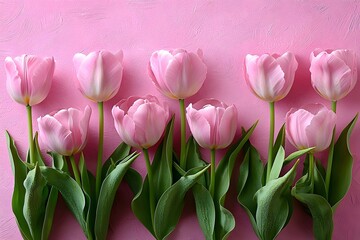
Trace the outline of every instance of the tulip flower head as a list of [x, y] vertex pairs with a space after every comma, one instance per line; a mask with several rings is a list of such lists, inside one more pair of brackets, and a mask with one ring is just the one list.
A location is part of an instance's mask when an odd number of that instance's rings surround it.
[[197, 54], [180, 49], [176, 49], [170, 51], [164, 50], [160, 50], [153, 53], [150, 59], [148, 68], [149, 74], [154, 84], [161, 93], [170, 98], [177, 99], [185, 99], [197, 93], [202, 86], [206, 78], [207, 68], [202, 59], [202, 51], [198, 50]]
[[295, 56], [291, 52], [287, 52], [282, 55], [274, 54], [273, 55], [265, 54], [259, 56], [246, 54], [244, 67], [245, 73], [245, 79], [247, 84], [255, 95], [261, 99], [270, 102], [275, 102], [281, 100], [289, 93], [294, 81], [295, 72], [298, 66]]
[[355, 52], [348, 50], [344, 49], [336, 50], [329, 50], [321, 51], [320, 49], [316, 49], [311, 53], [310, 58], [311, 64], [310, 68], [311, 76], [311, 80], [313, 87], [318, 93], [320, 95], [326, 99], [332, 101], [336, 101], [341, 99], [347, 95], [354, 87], [357, 81], [357, 64]]
[[42, 142], [46, 144], [50, 150], [58, 153], [65, 156], [70, 156], [82, 151], [85, 146], [87, 141], [87, 137], [89, 122], [91, 114], [91, 109], [88, 105], [83, 112], [74, 108], [64, 109], [57, 112], [53, 114], [46, 115], [38, 118], [39, 136], [41, 138]]
[[205, 99], [193, 104], [189, 104], [186, 110], [186, 115], [189, 126], [192, 133], [195, 139], [200, 146], [204, 148], [211, 149], [221, 149], [226, 147], [232, 142], [236, 132], [237, 126], [237, 111], [234, 105], [229, 106], [217, 100], [213, 99]]
[[75, 54], [73, 60], [75, 68], [76, 69], [79, 88], [83, 95], [92, 100], [96, 102], [103, 102], [108, 100], [114, 97], [117, 93], [119, 89], [122, 80], [123, 70], [123, 55], [122, 51], [117, 52], [119, 53], [113, 54], [109, 51], [101, 50], [103, 51], [92, 52], [87, 55], [80, 53]]
[[313, 152], [319, 152], [329, 147], [332, 138], [333, 130], [335, 126], [336, 120], [336, 114], [321, 104], [312, 104], [299, 109], [292, 109], [287, 113], [286, 118], [286, 135], [291, 144], [298, 149], [304, 149], [308, 148], [315, 147]]
[[43, 58], [31, 55], [23, 55], [14, 58], [6, 57], [5, 62], [5, 68], [7, 79], [6, 85], [9, 95], [17, 102], [26, 106], [33, 106], [43, 101], [47, 96], [50, 90], [55, 67], [54, 57], [47, 57]]
[[123, 141], [127, 144], [134, 147], [146, 149], [156, 144], [162, 136], [169, 119], [169, 111], [168, 107], [161, 104], [155, 96], [148, 95], [144, 97], [132, 97], [122, 100], [112, 108], [112, 113], [116, 130]]

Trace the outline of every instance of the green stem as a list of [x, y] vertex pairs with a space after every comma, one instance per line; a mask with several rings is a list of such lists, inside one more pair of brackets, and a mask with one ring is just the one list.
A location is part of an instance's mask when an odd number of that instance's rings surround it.
[[181, 143], [180, 162], [180, 167], [184, 170], [186, 171], [186, 121], [185, 110], [185, 106], [184, 99], [179, 99], [180, 108], [181, 124]]
[[311, 152], [309, 155], [309, 170], [308, 168], [309, 175], [311, 182], [311, 186], [312, 192], [310, 193], [313, 193], [314, 187], [314, 156]]
[[267, 172], [266, 178], [267, 182], [270, 176], [270, 172], [272, 167], [273, 155], [273, 149], [274, 135], [275, 117], [275, 104], [274, 102], [270, 102], [269, 104], [270, 116], [270, 131], [269, 138], [268, 153]]
[[27, 112], [28, 130], [28, 135], [29, 147], [30, 159], [30, 163], [36, 164], [35, 163], [37, 162], [34, 156], [34, 146], [33, 135], [32, 118], [32, 109], [30, 105], [27, 105], [26, 108]]
[[79, 173], [77, 166], [75, 162], [74, 156], [72, 155], [68, 158], [70, 158], [70, 160], [74, 176], [77, 183], [81, 186], [81, 183]]
[[[335, 133], [336, 129], [334, 126], [331, 143], [329, 149], [328, 161], [327, 166], [327, 167], [325, 182], [327, 196], [329, 194], [330, 182], [331, 175], [332, 169], [333, 156], [334, 152], [335, 138]], [[336, 113], [337, 103], [337, 101], [332, 101], [332, 110], [335, 114]]]
[[154, 220], [155, 204], [155, 200], [153, 182], [153, 177], [152, 172], [149, 155], [148, 151], [149, 150], [144, 148], [143, 151], [144, 157], [146, 164], [148, 178], [149, 188], [149, 192], [150, 210], [151, 218], [153, 226], [154, 226]]
[[96, 193], [97, 199], [99, 196], [101, 184], [102, 166], [102, 164], [103, 146], [104, 130], [104, 115], [103, 102], [98, 102], [99, 122], [99, 132], [98, 151], [97, 161], [96, 180]]
[[211, 149], [211, 174], [210, 185], [209, 190], [212, 197], [214, 197], [215, 187], [216, 169], [216, 164], [215, 160], [216, 156], [216, 151], [215, 149]]

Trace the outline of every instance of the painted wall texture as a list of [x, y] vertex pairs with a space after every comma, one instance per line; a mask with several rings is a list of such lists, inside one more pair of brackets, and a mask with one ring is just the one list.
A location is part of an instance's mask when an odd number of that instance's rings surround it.
[[[111, 118], [111, 107], [121, 99], [133, 95], [153, 94], [169, 104], [173, 112], [178, 115], [178, 103], [165, 98], [156, 90], [147, 74], [147, 63], [152, 52], [159, 49], [182, 48], [193, 51], [200, 47], [204, 53], [204, 60], [208, 67], [208, 74], [204, 85], [198, 94], [187, 100], [187, 104], [205, 97], [217, 98], [229, 104], [234, 103], [239, 111], [239, 125], [248, 128], [256, 119], [261, 120], [251, 139], [264, 157], [267, 153], [268, 129], [268, 105], [255, 97], [248, 89], [243, 77], [243, 59], [247, 53], [257, 54], [290, 51], [294, 52], [299, 63], [294, 85], [288, 96], [277, 104], [276, 119], [276, 131], [280, 129], [287, 111], [291, 108], [314, 102], [328, 103], [315, 93], [310, 83], [309, 54], [314, 48], [353, 48], [360, 56], [360, 1], [305, 1], [281, 0], [277, 1], [241, 0], [206, 1], [200, 0], [158, 1], [154, 0], [100, 1], [35, 1], [9, 0], [0, 2], [0, 61], [4, 60], [6, 56], [16, 56], [24, 53], [55, 57], [56, 65], [53, 86], [47, 99], [33, 108], [33, 119], [50, 112], [69, 107], [84, 108], [87, 104], [93, 108], [89, 142], [85, 151], [91, 170], [95, 171], [97, 136], [97, 116], [96, 105], [83, 97], [79, 91], [74, 88], [75, 72], [72, 61], [73, 55], [77, 52], [87, 53], [94, 50], [105, 49], [112, 51], [123, 50], [125, 67], [122, 86], [116, 97], [105, 104], [105, 143], [104, 157], [108, 156], [120, 142]], [[27, 137], [26, 112], [24, 107], [12, 101], [6, 92], [4, 67], [0, 67], [0, 233], [0, 239], [21, 239], [11, 208], [11, 197], [13, 189], [13, 177], [6, 148], [5, 129], [10, 130], [23, 157], [27, 148]], [[351, 139], [351, 145], [354, 156], [353, 181], [349, 192], [335, 213], [334, 239], [358, 239], [360, 231], [360, 127], [357, 123]], [[132, 195], [127, 185], [123, 183], [118, 192], [112, 214], [109, 239], [153, 239], [132, 213], [130, 207]], [[56, 212], [51, 239], [84, 239], [81, 230], [61, 199]], [[312, 219], [304, 212], [299, 204], [295, 203], [293, 218], [277, 239], [312, 239]], [[169, 239], [203, 239], [196, 217], [193, 201], [189, 194], [181, 221]], [[256, 239], [247, 216], [236, 201], [235, 180], [227, 199], [227, 206], [236, 218], [236, 227], [229, 239]], [[360, 109], [360, 83], [352, 92], [338, 104], [338, 129], [343, 128]], [[145, 174], [145, 165], [141, 156], [133, 165]], [[177, 118], [175, 138], [179, 139], [180, 122]], [[293, 147], [287, 144], [286, 152], [294, 151]]]

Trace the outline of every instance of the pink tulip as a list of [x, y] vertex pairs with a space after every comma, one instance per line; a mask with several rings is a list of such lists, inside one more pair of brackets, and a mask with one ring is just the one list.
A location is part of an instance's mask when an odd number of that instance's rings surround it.
[[6, 56], [5, 63], [5, 69], [7, 77], [7, 90], [10, 96], [18, 103], [31, 106], [35, 105], [43, 101], [47, 96], [50, 90], [55, 67], [54, 57], [49, 57], [43, 58], [31, 55], [24, 55], [13, 58]]
[[161, 137], [163, 133], [169, 118], [169, 111], [167, 106], [161, 105], [157, 98], [150, 95], [143, 97], [132, 97], [122, 100], [113, 107], [112, 111], [115, 127], [122, 140], [127, 144], [134, 147], [146, 149], [156, 144]]
[[273, 55], [265, 54], [259, 56], [250, 54], [246, 55], [244, 68], [245, 72], [245, 79], [247, 84], [255, 95], [261, 99], [270, 102], [278, 101], [284, 98], [289, 92], [293, 84], [295, 72], [298, 66], [295, 56], [291, 52], [287, 52], [282, 55], [274, 54]]
[[197, 54], [180, 49], [176, 49], [171, 51], [160, 50], [153, 53], [150, 59], [148, 70], [149, 70], [149, 74], [153, 82], [160, 92], [170, 98], [177, 99], [185, 99], [197, 93], [202, 86], [206, 77], [207, 68], [202, 59], [202, 54], [201, 50], [198, 50]]
[[299, 149], [304, 149], [312, 147], [315, 147], [314, 152], [318, 152], [328, 148], [331, 142], [333, 130], [335, 126], [336, 120], [336, 114], [321, 104], [312, 104], [299, 109], [292, 109], [287, 113], [286, 118], [286, 134], [288, 139], [292, 145]]
[[195, 139], [201, 147], [209, 149], [221, 149], [226, 147], [232, 142], [236, 132], [237, 126], [237, 112], [236, 108], [233, 104], [229, 107], [225, 104], [214, 99], [204, 99], [194, 104], [189, 105], [186, 110], [187, 111], [186, 115], [189, 126], [192, 133]]
[[77, 75], [80, 90], [84, 96], [96, 102], [103, 102], [108, 100], [114, 97], [117, 93], [119, 89], [122, 80], [123, 70], [123, 55], [122, 51], [117, 52], [119, 53], [113, 54], [109, 51], [101, 50], [103, 51], [92, 52], [87, 55], [80, 53], [75, 54], [73, 59]]
[[316, 49], [311, 53], [310, 58], [311, 64], [310, 68], [312, 85], [317, 92], [323, 97], [328, 100], [332, 101], [336, 101], [341, 99], [347, 95], [354, 87], [356, 83], [357, 79], [357, 64], [355, 52], [348, 50], [344, 49], [336, 50], [329, 50], [321, 51], [320, 49]]
[[88, 127], [91, 113], [91, 108], [88, 106], [86, 106], [84, 113], [77, 109], [72, 108], [66, 109], [61, 110], [54, 114], [45, 115], [44, 117], [39, 117], [38, 120], [39, 131], [39, 135], [43, 143], [47, 145], [50, 150], [58, 153], [65, 156], [70, 156], [79, 152], [82, 151], [86, 144], [87, 140]]

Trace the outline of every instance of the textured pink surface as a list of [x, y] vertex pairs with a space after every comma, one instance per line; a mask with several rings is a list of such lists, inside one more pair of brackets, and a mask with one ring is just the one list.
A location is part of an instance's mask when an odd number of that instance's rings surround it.
[[[289, 108], [313, 102], [329, 103], [319, 97], [311, 87], [309, 69], [309, 54], [315, 48], [350, 48], [360, 54], [360, 3], [356, 1], [197, 1], [190, 0], [174, 1], [152, 1], [148, 0], [126, 1], [8, 1], [0, 1], [0, 59], [25, 53], [47, 56], [54, 55], [56, 62], [55, 77], [49, 98], [33, 109], [34, 119], [49, 112], [67, 107], [84, 108], [88, 103], [93, 109], [94, 114], [91, 119], [90, 140], [85, 152], [91, 169], [95, 171], [97, 124], [96, 105], [83, 97], [74, 87], [75, 72], [72, 61], [73, 53], [105, 49], [115, 52], [121, 48], [124, 52], [124, 79], [120, 90], [116, 97], [105, 104], [105, 143], [104, 157], [108, 156], [120, 141], [113, 125], [110, 111], [113, 104], [125, 97], [150, 93], [169, 103], [172, 111], [178, 114], [177, 102], [167, 99], [157, 92], [147, 75], [146, 66], [152, 52], [159, 49], [178, 47], [194, 51], [198, 48], [202, 48], [208, 69], [208, 75], [204, 85], [198, 94], [187, 101], [192, 102], [204, 97], [216, 97], [229, 104], [234, 103], [239, 109], [239, 126], [249, 127], [256, 119], [261, 120], [252, 138], [262, 155], [266, 156], [268, 129], [268, 105], [258, 99], [248, 90], [242, 75], [244, 57], [247, 53], [260, 54], [266, 52], [284, 52], [288, 50], [294, 52], [299, 63], [294, 85], [288, 96], [277, 104], [276, 119], [276, 129], [279, 129]], [[11, 208], [11, 196], [13, 188], [13, 179], [6, 147], [4, 131], [8, 129], [15, 139], [23, 157], [27, 144], [25, 108], [11, 100], [5, 89], [5, 72], [1, 66], [0, 97], [0, 239], [21, 239]], [[358, 123], [350, 140], [355, 158], [352, 186], [349, 193], [338, 208], [335, 215], [334, 239], [357, 239], [360, 234], [360, 147], [360, 129]], [[112, 215], [109, 239], [153, 239], [146, 229], [139, 223], [130, 210], [131, 194], [126, 184], [122, 184], [118, 193]], [[82, 231], [61, 200], [56, 213], [51, 239], [84, 239]], [[278, 239], [312, 239], [312, 224], [310, 218], [297, 203], [293, 218]], [[180, 223], [169, 239], [203, 239], [196, 218], [193, 201], [189, 195], [183, 216]], [[235, 201], [235, 188], [232, 188], [228, 198], [228, 207], [236, 217], [236, 227], [229, 239], [256, 239], [246, 214]], [[359, 83], [352, 92], [338, 104], [338, 126], [342, 129], [359, 109], [360, 89]], [[133, 165], [144, 173], [144, 163], [140, 157]], [[177, 138], [180, 127], [178, 120], [176, 124]], [[293, 151], [288, 143], [287, 152]]]

